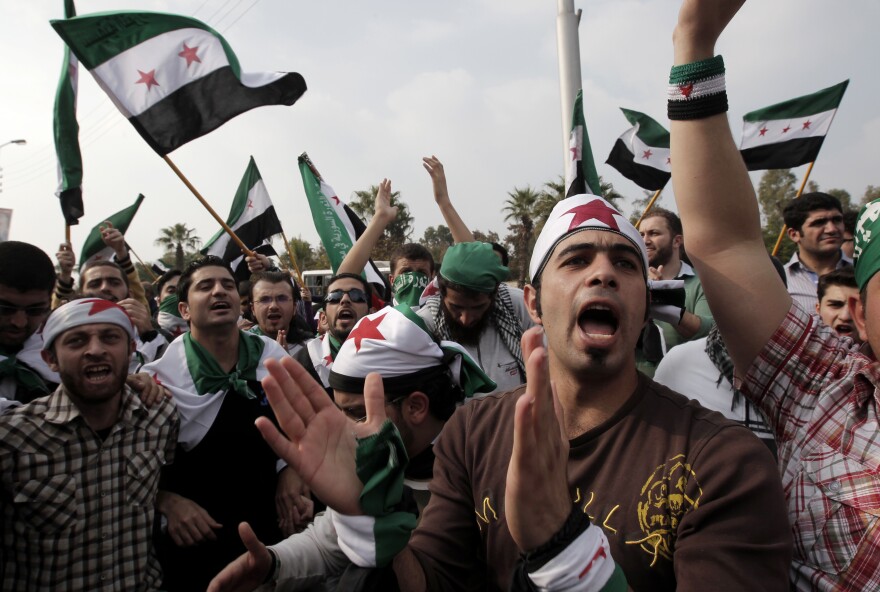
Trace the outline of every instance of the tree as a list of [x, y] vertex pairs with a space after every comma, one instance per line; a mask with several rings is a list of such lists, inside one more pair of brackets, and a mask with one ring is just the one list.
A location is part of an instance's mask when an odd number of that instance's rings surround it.
[[[398, 210], [397, 217], [386, 228], [382, 238], [378, 242], [372, 254], [373, 260], [389, 260], [392, 252], [399, 246], [409, 241], [412, 231], [413, 216], [411, 215], [408, 206], [401, 200], [399, 192], [392, 192], [390, 202], [391, 206], [396, 206]], [[375, 201], [378, 191], [378, 186], [373, 185], [367, 190], [354, 192], [353, 196], [348, 205], [365, 223], [369, 223], [373, 213]]]
[[[308, 270], [317, 268], [316, 263], [317, 258], [314, 250], [310, 243], [300, 237], [295, 237], [290, 240], [290, 246], [296, 261], [296, 264], [301, 272]], [[278, 256], [283, 265], [289, 268], [293, 268], [290, 261], [290, 257], [285, 246], [285, 251]]]
[[[761, 207], [764, 224], [764, 241], [769, 253], [771, 252], [777, 240], [778, 235], [783, 226], [783, 211], [785, 207], [796, 195], [796, 176], [788, 169], [766, 170], [761, 178], [758, 189], [758, 200]], [[777, 256], [784, 261], [791, 257], [796, 247], [790, 240], [784, 239]]]
[[450, 229], [446, 226], [441, 224], [435, 227], [431, 226], [426, 229], [422, 239], [418, 242], [430, 251], [435, 262], [441, 262], [446, 251], [454, 242]]
[[160, 237], [155, 240], [154, 244], [163, 248], [166, 252], [163, 258], [163, 262], [169, 261], [173, 262], [173, 267], [182, 270], [188, 261], [197, 255], [202, 241], [195, 233], [195, 229], [189, 227], [184, 223], [178, 223], [160, 230]]
[[866, 189], [864, 194], [861, 200], [861, 204], [864, 205], [876, 199], [880, 199], [880, 186], [876, 187], [872, 185], [868, 185]]
[[509, 250], [509, 244], [502, 241], [497, 232], [493, 231], [483, 232], [479, 230], [473, 230], [472, 233], [476, 241], [481, 242], [502, 244], [505, 248]]
[[508, 238], [514, 247], [514, 251], [510, 267], [513, 275], [512, 279], [518, 280], [520, 284], [524, 284], [528, 276], [528, 270], [529, 254], [533, 245], [533, 237], [535, 226], [535, 207], [542, 195], [527, 185], [525, 188], [514, 188], [509, 194], [502, 211], [506, 212], [505, 221], [510, 222]]

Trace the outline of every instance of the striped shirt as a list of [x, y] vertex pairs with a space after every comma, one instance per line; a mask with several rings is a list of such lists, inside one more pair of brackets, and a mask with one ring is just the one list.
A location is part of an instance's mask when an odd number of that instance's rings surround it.
[[778, 444], [778, 460], [788, 504], [788, 513], [794, 539], [794, 555], [791, 578], [794, 588], [800, 590], [880, 590], [880, 453], [880, 424], [878, 420], [878, 399], [880, 383], [880, 363], [793, 303], [786, 318], [751, 366], [741, 388], [743, 394], [760, 407], [770, 421]]
[[[784, 266], [786, 273], [787, 289], [792, 298], [796, 302], [805, 310], [811, 314], [816, 314], [816, 306], [818, 302], [817, 290], [819, 275], [807, 267], [801, 262], [797, 251], [795, 251], [788, 263]], [[854, 261], [841, 251], [840, 256], [835, 269], [852, 266]]]
[[161, 466], [172, 461], [180, 425], [175, 406], [167, 399], [148, 408], [125, 386], [119, 418], [104, 440], [90, 428], [62, 386], [52, 394], [0, 416], [0, 509], [3, 523], [0, 553], [0, 589], [22, 591], [155, 590], [163, 577], [152, 546], [154, 507]]

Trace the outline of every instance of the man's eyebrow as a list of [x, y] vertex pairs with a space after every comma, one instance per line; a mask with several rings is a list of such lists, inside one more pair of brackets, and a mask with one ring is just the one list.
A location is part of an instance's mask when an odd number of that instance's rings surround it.
[[573, 253], [587, 250], [591, 250], [601, 252], [610, 252], [614, 253], [625, 252], [630, 254], [641, 261], [641, 254], [634, 246], [623, 243], [616, 243], [609, 245], [598, 245], [592, 242], [585, 242], [583, 243], [578, 243], [567, 246], [556, 254], [555, 258], [561, 258]]

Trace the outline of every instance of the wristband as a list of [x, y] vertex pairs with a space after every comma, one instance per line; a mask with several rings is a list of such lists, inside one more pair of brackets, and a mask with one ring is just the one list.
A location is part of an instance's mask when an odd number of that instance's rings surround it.
[[668, 116], [670, 120], [686, 120], [699, 119], [726, 112], [728, 109], [723, 58], [719, 55], [708, 59], [673, 67], [670, 73], [667, 95], [668, 103]]
[[266, 584], [273, 581], [278, 568], [278, 558], [276, 552], [270, 547], [266, 547], [270, 555], [271, 559], [271, 563], [270, 568], [262, 584]]

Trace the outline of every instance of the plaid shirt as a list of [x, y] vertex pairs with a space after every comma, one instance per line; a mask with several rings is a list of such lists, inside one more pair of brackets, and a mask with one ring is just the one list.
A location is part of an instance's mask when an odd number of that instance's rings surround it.
[[2, 546], [0, 550], [0, 589], [21, 591], [128, 590], [154, 590], [161, 584], [161, 570], [152, 549], [152, 527], [160, 467], [173, 459], [179, 425], [176, 408], [166, 399], [149, 409], [125, 386], [119, 419], [104, 441], [89, 428], [62, 386], [52, 394], [0, 416], [0, 510], [2, 514]]
[[786, 318], [750, 368], [742, 386], [743, 393], [761, 407], [771, 422], [778, 444], [778, 456], [794, 539], [793, 584], [798, 590], [880, 590], [880, 425], [878, 421], [878, 401], [880, 381], [880, 365], [846, 338], [840, 338], [829, 328], [794, 304]]

